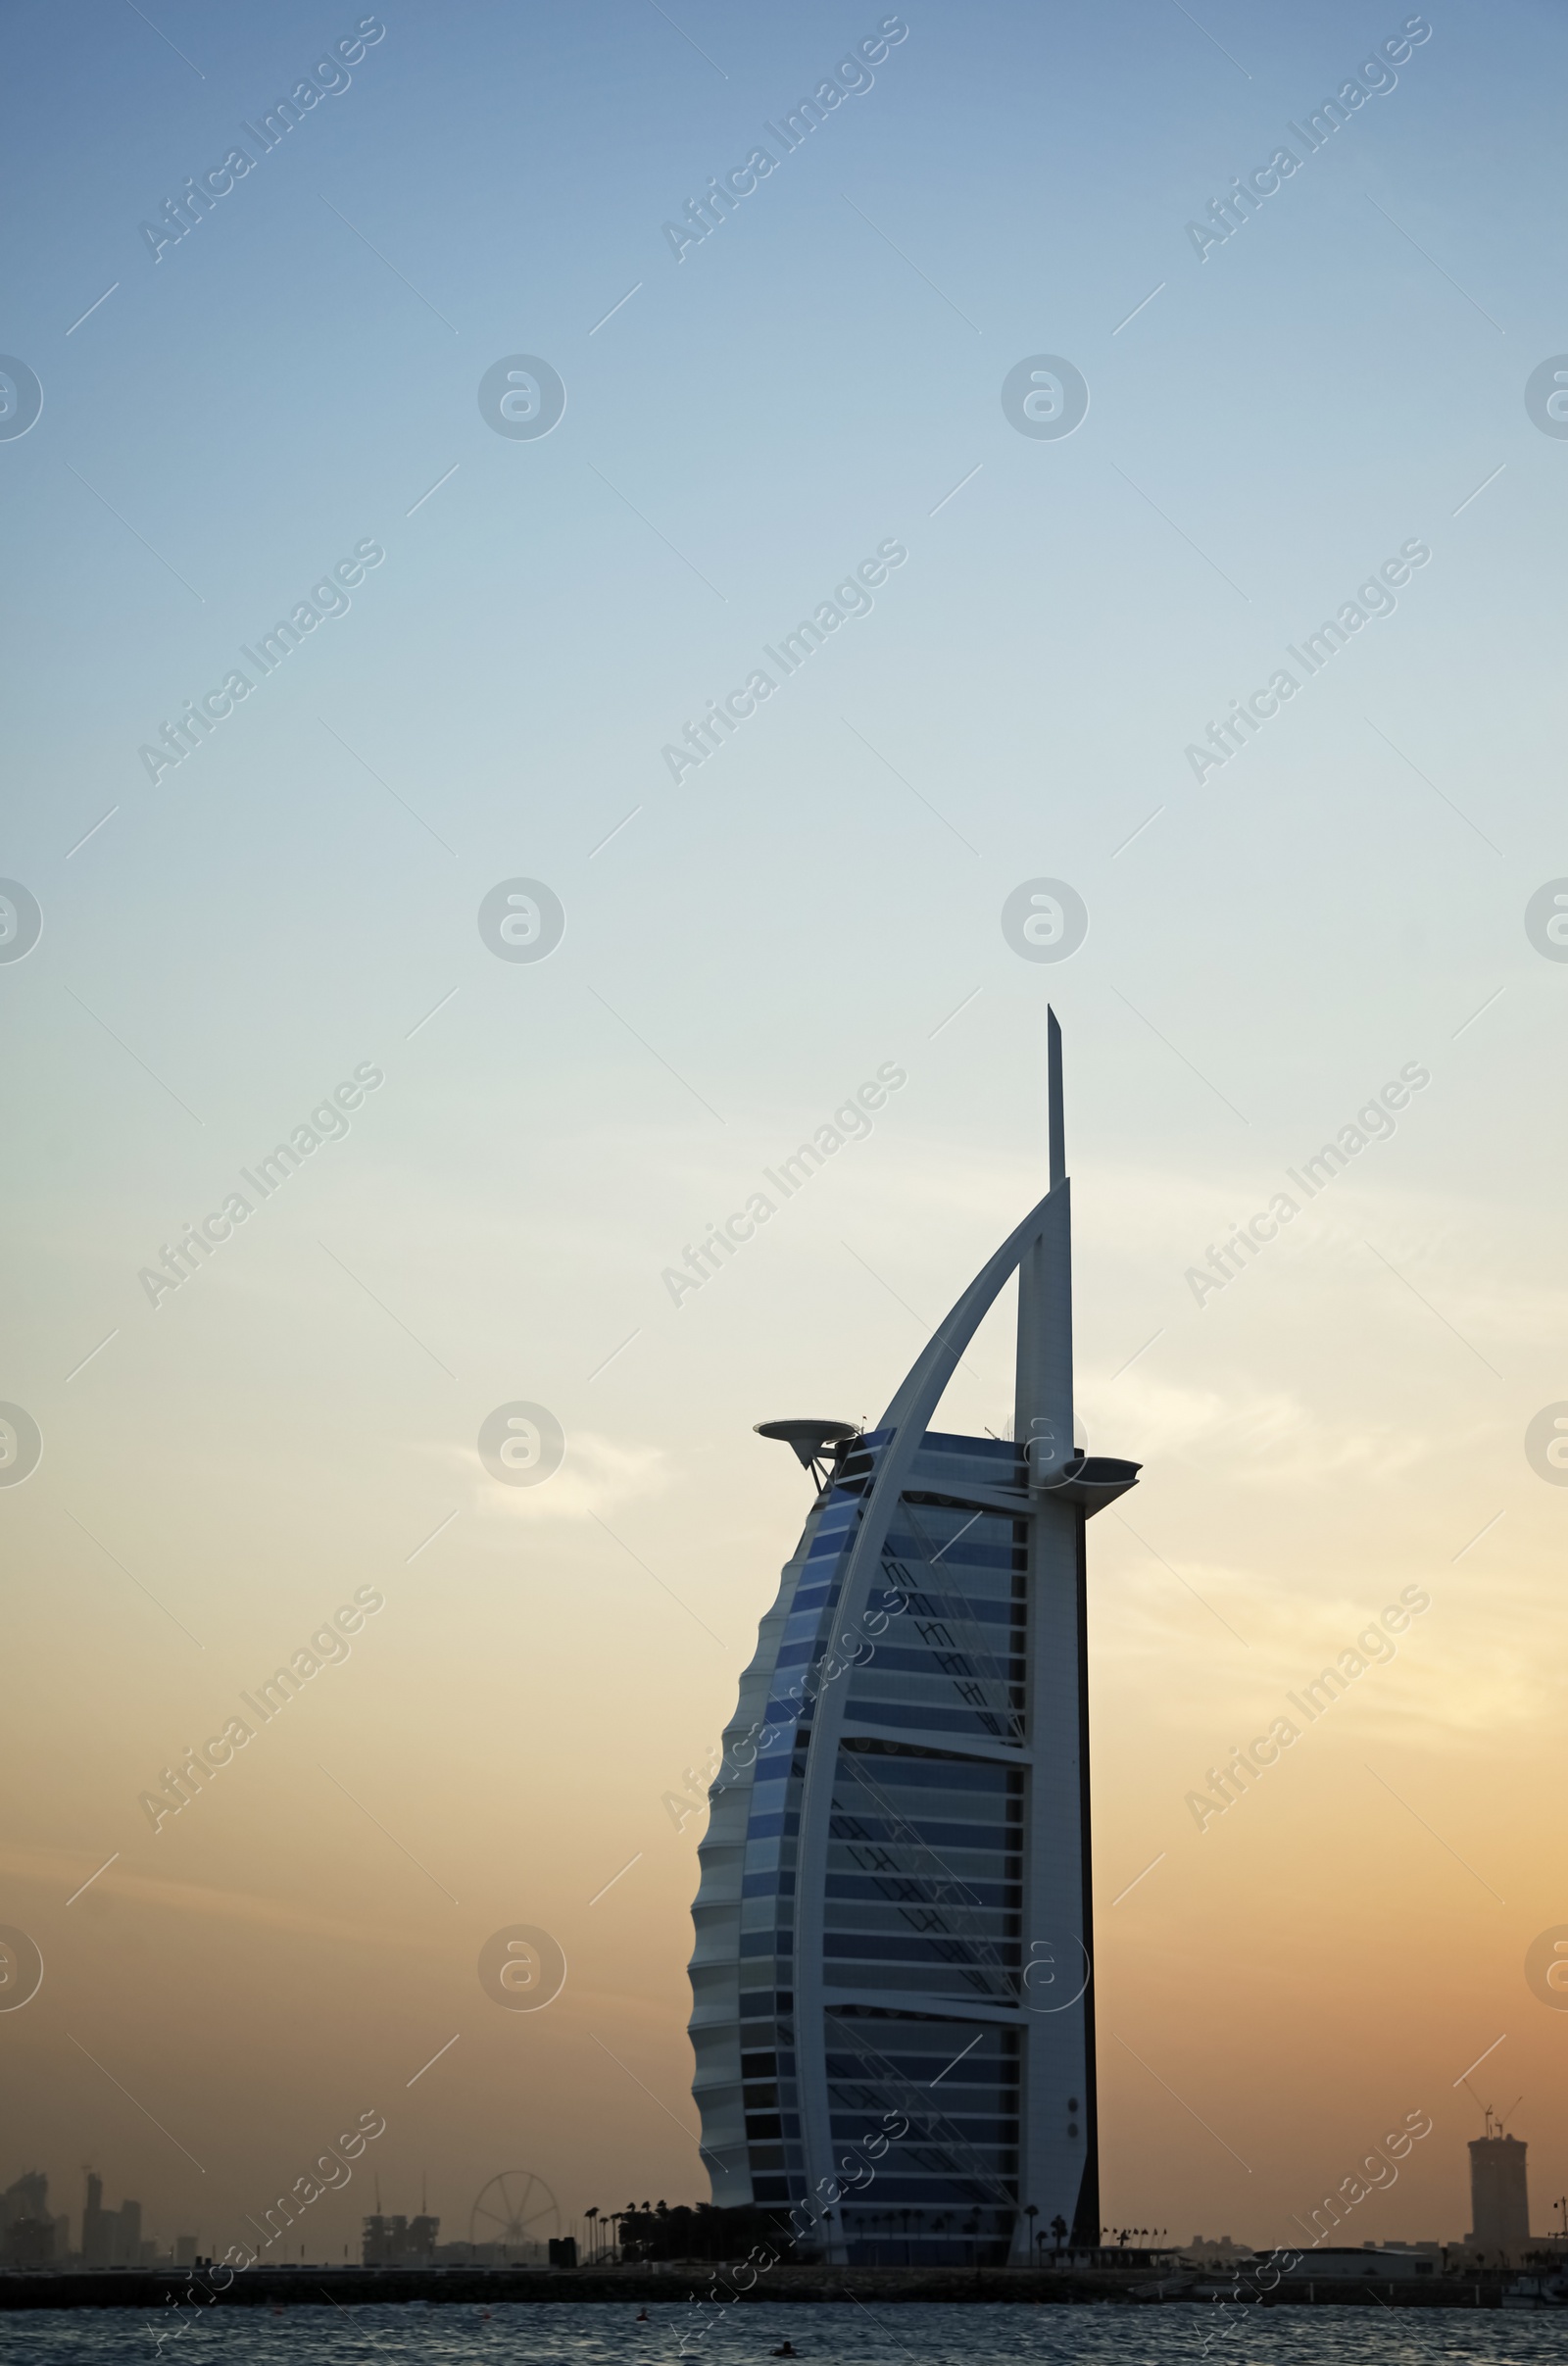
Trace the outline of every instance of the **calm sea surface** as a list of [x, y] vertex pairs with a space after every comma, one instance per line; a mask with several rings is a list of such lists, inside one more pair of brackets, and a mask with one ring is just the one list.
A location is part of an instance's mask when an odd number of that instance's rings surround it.
[[523, 2366], [673, 2366], [682, 2354], [717, 2366], [755, 2366], [786, 2340], [812, 2366], [1525, 2366], [1568, 2356], [1568, 2310], [1542, 2313], [1456, 2310], [1390, 2312], [1383, 2307], [1287, 2308], [954, 2305], [732, 2305], [700, 2315], [683, 2305], [655, 2305], [643, 2325], [631, 2304], [498, 2305], [486, 2315], [477, 2306], [210, 2307], [175, 2334], [169, 2320], [133, 2310], [22, 2311], [0, 2317], [0, 2359], [8, 2366], [107, 2366], [156, 2358], [185, 2366], [424, 2366], [424, 2362], [517, 2361]]

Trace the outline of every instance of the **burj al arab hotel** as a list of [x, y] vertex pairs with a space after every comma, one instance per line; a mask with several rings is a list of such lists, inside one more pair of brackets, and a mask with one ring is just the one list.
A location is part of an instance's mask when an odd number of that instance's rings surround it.
[[[1135, 1484], [1139, 1465], [1074, 1451], [1069, 1187], [1065, 1169], [1059, 1028], [1049, 1019], [1050, 1188], [958, 1297], [872, 1430], [809, 1418], [758, 1425], [793, 1446], [818, 1490], [740, 1689], [702, 1848], [693, 1961], [695, 2088], [715, 2204], [816, 2205], [822, 2255], [842, 2262], [990, 2263], [1023, 2259], [1058, 2218], [1076, 2245], [1100, 2237], [1087, 1706], [1085, 1522]], [[949, 1381], [983, 1317], [1014, 1272], [1019, 1276], [1013, 1439], [947, 1434], [930, 1426]]]

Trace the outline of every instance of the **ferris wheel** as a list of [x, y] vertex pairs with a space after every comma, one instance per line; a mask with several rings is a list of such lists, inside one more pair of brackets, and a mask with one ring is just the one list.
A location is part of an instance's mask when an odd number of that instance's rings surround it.
[[493, 2244], [508, 2252], [528, 2250], [561, 2233], [561, 2214], [555, 2195], [543, 2180], [531, 2172], [513, 2170], [494, 2176], [482, 2189], [470, 2210], [469, 2243], [476, 2244]]

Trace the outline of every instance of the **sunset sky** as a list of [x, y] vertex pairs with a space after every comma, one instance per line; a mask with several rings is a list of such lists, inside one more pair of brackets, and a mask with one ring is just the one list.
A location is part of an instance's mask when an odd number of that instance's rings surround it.
[[[1568, 448], [1531, 376], [1562, 352], [1561, 12], [1527, 0], [1428, 14], [1166, 1], [753, 13], [697, 0], [568, 13], [114, 5], [13, 19], [6, 352], [42, 385], [37, 423], [0, 441], [11, 668], [0, 866], [42, 910], [42, 937], [0, 974], [9, 1073], [0, 1394], [42, 1433], [37, 1469], [0, 1494], [6, 1652], [0, 1919], [42, 1950], [42, 1989], [1, 2021], [9, 2179], [38, 2166], [76, 2224], [84, 2161], [158, 2234], [220, 2251], [365, 2111], [387, 2128], [292, 2238], [310, 2259], [356, 2255], [361, 2213], [430, 2206], [457, 2239], [489, 2177], [532, 2170], [563, 2209], [705, 2198], [685, 2019], [704, 1771], [811, 1495], [765, 1417], [877, 1418], [931, 1326], [1045, 1186], [1045, 1007], [1064, 1027], [1080, 1411], [1093, 1450], [1142, 1461], [1141, 1486], [1089, 1530], [1102, 2140], [1106, 2223], [1279, 2243], [1407, 2112], [1435, 2124], [1345, 2239], [1458, 2239], [1469, 2225], [1464, 2146], [1492, 2103], [1530, 2144], [1533, 2224], [1568, 2187], [1568, 2026], [1525, 1983], [1527, 1947], [1568, 1915], [1561, 1836], [1568, 1500], [1525, 1433], [1568, 1393], [1563, 961], [1526, 906], [1567, 872], [1560, 635]], [[1410, 1588], [1431, 1602], [1245, 1797], [1201, 1828], [1186, 1799]], [[695, 1294], [662, 1278], [881, 1069], [906, 1081]], [[504, 2010], [479, 1982], [480, 1949], [515, 1924], [551, 1933], [568, 1968], [546, 2010]], [[321, 63], [316, 102], [176, 240], [164, 209]], [[1002, 909], [1038, 878], [1077, 891], [1089, 933], [1059, 963], [1019, 958]], [[1064, 437], [1016, 432], [1003, 381], [1042, 356], [1082, 373], [1089, 412]], [[965, 1360], [942, 1423], [1002, 1430], [1013, 1395], [1004, 1305]], [[537, 1486], [493, 1477], [480, 1427], [519, 1404], [560, 1423], [562, 1464]], [[521, 879], [559, 898], [565, 930], [541, 960], [499, 958], [483, 899]], [[566, 395], [549, 434], [496, 433], [487, 371], [542, 360]], [[233, 1717], [254, 1731], [207, 1790], [154, 1827], [140, 1797]], [[1389, 45], [1408, 53], [1314, 152], [1291, 130]], [[1298, 1209], [1220, 1290], [1188, 1277], [1282, 1192]], [[773, 688], [698, 765], [662, 754], [761, 667]], [[138, 1278], [236, 1193], [251, 1208], [173, 1290]], [[760, 144], [777, 164], [701, 242], [684, 209]], [[1187, 753], [1285, 668], [1294, 690], [1220, 765]], [[1221, 244], [1208, 208], [1284, 146], [1299, 164]], [[177, 764], [161, 734], [239, 669], [248, 689]], [[839, 103], [792, 152], [768, 130], [846, 61]], [[299, 1652], [323, 1662], [267, 1724], [241, 1702]], [[1348, 1128], [1366, 1145], [1311, 1199], [1288, 1177]], [[828, 602], [843, 618], [790, 673], [771, 653]], [[251, 653], [313, 597], [318, 621], [265, 670]], [[1349, 605], [1360, 619], [1312, 670], [1298, 653]], [[267, 1198], [240, 1175], [310, 1131]], [[1405, 1075], [1391, 1130], [1356, 1115]]]

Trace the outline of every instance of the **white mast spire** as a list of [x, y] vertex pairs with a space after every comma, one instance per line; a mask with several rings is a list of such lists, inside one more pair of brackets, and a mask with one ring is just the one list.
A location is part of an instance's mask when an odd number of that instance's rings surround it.
[[1047, 1083], [1050, 1191], [1039, 1235], [1020, 1259], [1014, 1437], [1026, 1451], [1031, 1484], [1039, 1485], [1055, 1476], [1073, 1453], [1070, 1189], [1066, 1173], [1060, 1028], [1054, 1012], [1048, 1009], [1048, 1072]]

